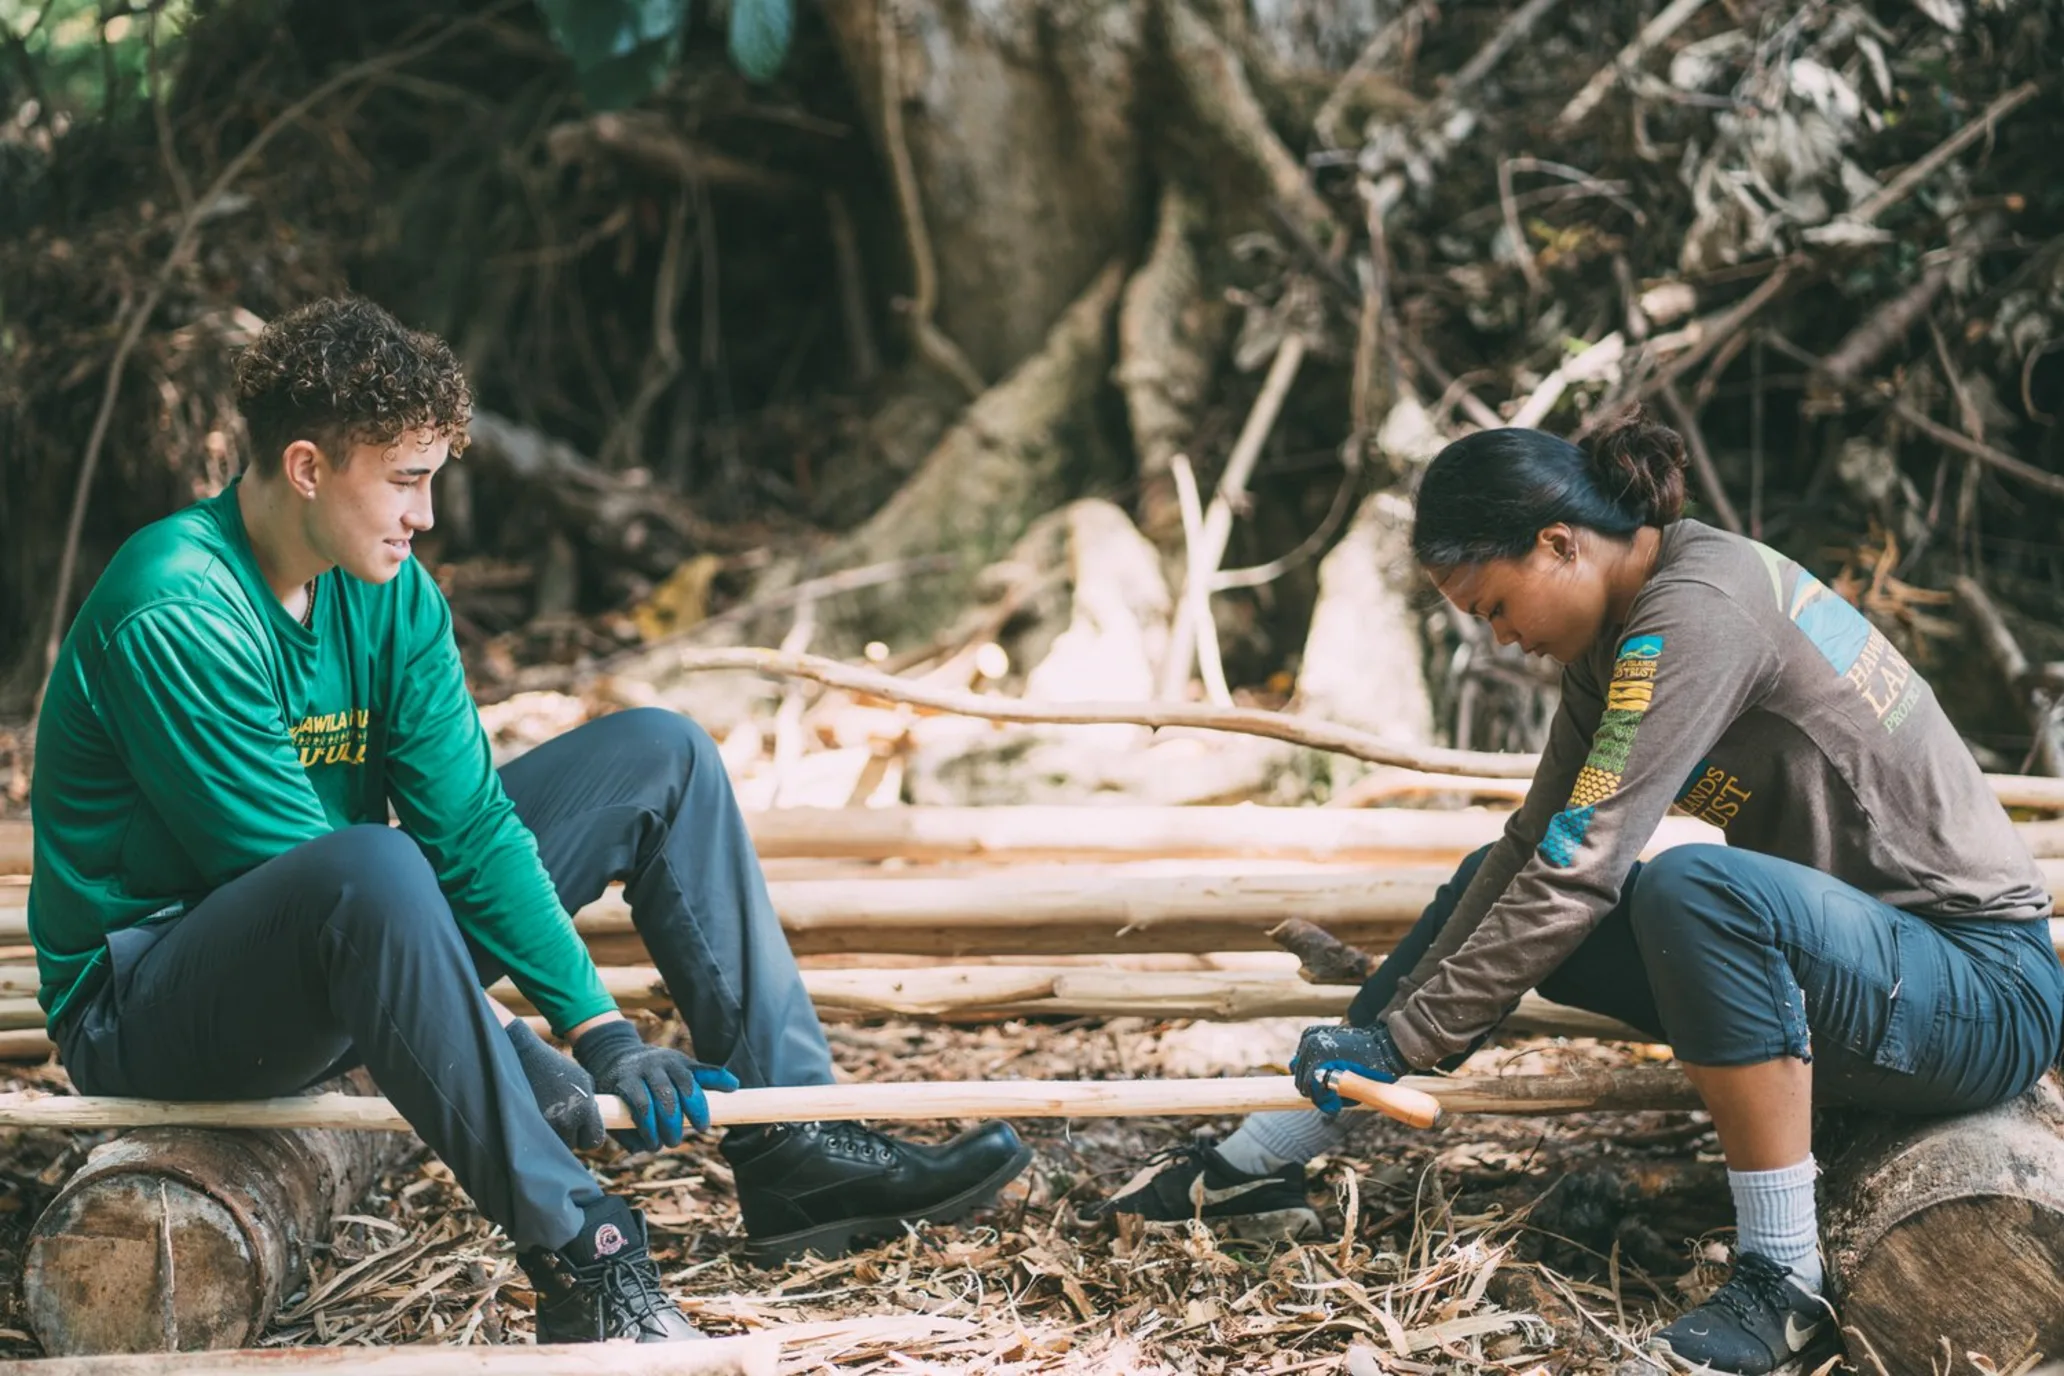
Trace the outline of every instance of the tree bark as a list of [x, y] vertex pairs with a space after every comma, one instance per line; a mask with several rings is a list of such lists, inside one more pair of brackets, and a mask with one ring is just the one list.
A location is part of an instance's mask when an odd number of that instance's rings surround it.
[[1038, 353], [978, 398], [896, 495], [862, 525], [827, 551], [820, 563], [829, 570], [951, 552], [962, 557], [960, 570], [904, 585], [885, 594], [859, 593], [838, 611], [872, 636], [904, 641], [948, 622], [965, 602], [983, 565], [1005, 552], [1034, 519], [1066, 501], [1111, 450], [1093, 418], [1094, 398], [1111, 365], [1110, 318], [1124, 278], [1116, 265], [1108, 267], [1059, 319]]
[[936, 324], [984, 378], [996, 380], [1035, 352], [1065, 308], [1113, 258], [1129, 254], [1141, 236], [1147, 210], [1142, 147], [1133, 104], [1146, 8], [1142, 0], [1033, 0], [979, 5], [960, 0], [892, 8], [897, 51], [883, 61], [879, 0], [841, 0], [824, 8], [836, 45], [885, 162], [895, 162], [882, 104], [893, 76], [902, 105], [900, 121], [936, 273]]
[[1163, 550], [1174, 552], [1182, 542], [1182, 522], [1170, 461], [1189, 441], [1230, 322], [1226, 308], [1207, 291], [1193, 237], [1203, 231], [1207, 216], [1197, 197], [1173, 182], [1162, 189], [1156, 233], [1150, 255], [1126, 286], [1119, 318], [1119, 363], [1115, 378], [1124, 393], [1140, 478], [1138, 513], [1142, 532]]
[[2064, 1099], [2053, 1074], [2022, 1098], [1983, 1113], [1923, 1121], [1888, 1119], [1868, 1121], [1831, 1161], [1822, 1185], [1825, 1245], [1838, 1286], [1837, 1301], [1854, 1365], [1898, 1376], [1931, 1376], [1945, 1350], [1953, 1367], [1980, 1353], [2007, 1370], [2033, 1352], [2064, 1352]]
[[235, 1130], [156, 1128], [132, 1133], [95, 1149], [34, 1226], [21, 1277], [24, 1310], [45, 1352], [54, 1355], [191, 1351], [239, 1347], [253, 1343], [305, 1273], [311, 1246], [327, 1238], [333, 1215], [347, 1211], [386, 1169], [398, 1164], [415, 1145], [409, 1134], [300, 1130]]

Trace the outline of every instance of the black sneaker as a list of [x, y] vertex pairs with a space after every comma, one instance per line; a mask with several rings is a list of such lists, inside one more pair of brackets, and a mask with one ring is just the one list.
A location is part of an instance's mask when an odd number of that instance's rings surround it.
[[720, 1149], [731, 1165], [747, 1235], [746, 1257], [757, 1264], [779, 1264], [812, 1251], [827, 1258], [842, 1255], [861, 1243], [900, 1235], [906, 1222], [954, 1222], [986, 1204], [1030, 1163], [1033, 1154], [1006, 1122], [989, 1122], [936, 1146], [906, 1142], [848, 1121], [775, 1125], [727, 1132]]
[[1290, 1241], [1319, 1233], [1320, 1222], [1307, 1197], [1303, 1165], [1294, 1164], [1272, 1174], [1251, 1175], [1228, 1164], [1208, 1138], [1159, 1152], [1122, 1188], [1099, 1208], [1101, 1216], [1137, 1215], [1151, 1232], [1169, 1230], [1196, 1218], [1230, 1235], [1257, 1241]]
[[1799, 1287], [1781, 1265], [1758, 1253], [1742, 1253], [1728, 1281], [1705, 1302], [1655, 1334], [1644, 1346], [1645, 1352], [1674, 1371], [1726, 1373], [1730, 1376], [1763, 1376], [1796, 1369], [1802, 1355], [1819, 1339], [1832, 1320], [1832, 1311], [1826, 1300]]
[[531, 1280], [536, 1293], [535, 1323], [537, 1343], [577, 1343], [627, 1339], [639, 1342], [673, 1342], [704, 1338], [664, 1293], [657, 1266], [649, 1256], [644, 1216], [618, 1197], [608, 1197], [586, 1208], [581, 1234], [558, 1250], [535, 1249], [519, 1255], [519, 1263]]

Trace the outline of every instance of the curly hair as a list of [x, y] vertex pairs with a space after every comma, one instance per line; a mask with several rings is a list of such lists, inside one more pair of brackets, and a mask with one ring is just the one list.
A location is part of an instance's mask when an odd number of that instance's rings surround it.
[[451, 455], [456, 458], [465, 447], [472, 408], [470, 389], [447, 342], [432, 334], [408, 329], [381, 307], [359, 297], [319, 299], [274, 319], [236, 360], [237, 403], [250, 435], [254, 467], [276, 472], [286, 446], [307, 439], [340, 465], [354, 444], [389, 445], [409, 430], [427, 429], [451, 439]]

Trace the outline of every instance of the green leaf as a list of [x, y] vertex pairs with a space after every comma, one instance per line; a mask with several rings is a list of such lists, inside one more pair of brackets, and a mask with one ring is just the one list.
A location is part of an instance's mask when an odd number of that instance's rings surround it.
[[555, 42], [572, 60], [580, 86], [591, 107], [604, 111], [633, 104], [659, 87], [678, 55], [691, 0], [536, 0]]
[[736, 67], [752, 81], [768, 82], [779, 70], [790, 46], [793, 31], [794, 15], [792, 0], [732, 0], [728, 32], [729, 52]]

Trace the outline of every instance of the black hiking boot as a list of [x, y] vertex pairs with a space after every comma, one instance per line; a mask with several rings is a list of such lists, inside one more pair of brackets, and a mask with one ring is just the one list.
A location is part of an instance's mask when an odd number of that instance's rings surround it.
[[1742, 1253], [1729, 1280], [1705, 1302], [1658, 1332], [1644, 1346], [1645, 1353], [1672, 1372], [1725, 1373], [1729, 1376], [1765, 1376], [1800, 1369], [1804, 1355], [1828, 1329], [1834, 1316], [1826, 1300], [1797, 1286], [1783, 1266], [1757, 1253]]
[[1270, 1174], [1252, 1175], [1229, 1165], [1207, 1138], [1157, 1153], [1126, 1185], [1097, 1209], [1100, 1216], [1136, 1215], [1150, 1232], [1171, 1230], [1196, 1218], [1232, 1236], [1259, 1241], [1291, 1241], [1318, 1233], [1321, 1224], [1307, 1197], [1304, 1168], [1297, 1163]]
[[644, 1342], [686, 1341], [704, 1338], [666, 1295], [656, 1266], [649, 1254], [644, 1216], [618, 1197], [608, 1197], [586, 1208], [582, 1232], [559, 1250], [533, 1249], [518, 1257], [536, 1292], [535, 1325], [538, 1344], [593, 1342], [626, 1339]]
[[720, 1149], [731, 1164], [747, 1236], [745, 1256], [759, 1265], [778, 1264], [813, 1252], [830, 1259], [862, 1243], [900, 1235], [908, 1222], [954, 1222], [985, 1205], [1029, 1164], [1033, 1154], [1006, 1122], [989, 1122], [936, 1146], [906, 1142], [847, 1121], [771, 1125], [728, 1132]]

